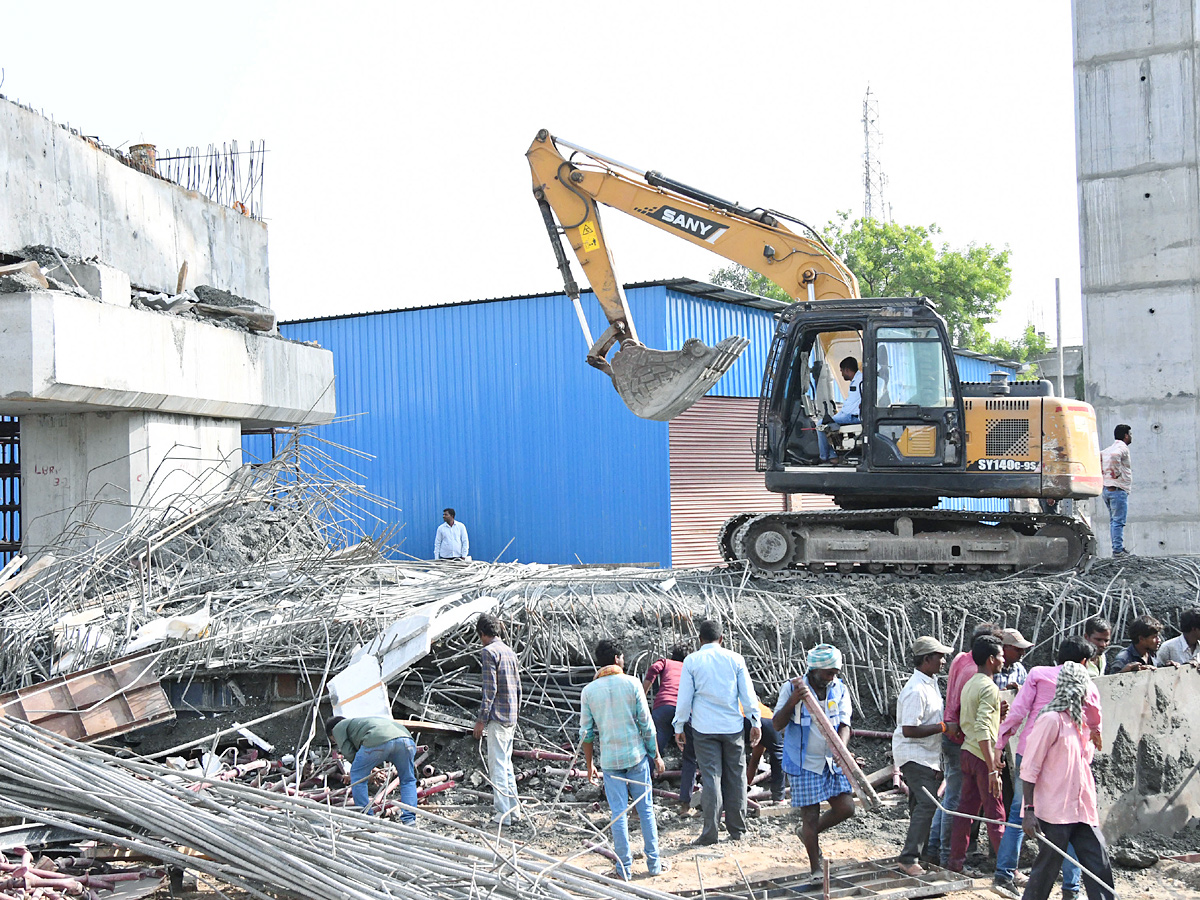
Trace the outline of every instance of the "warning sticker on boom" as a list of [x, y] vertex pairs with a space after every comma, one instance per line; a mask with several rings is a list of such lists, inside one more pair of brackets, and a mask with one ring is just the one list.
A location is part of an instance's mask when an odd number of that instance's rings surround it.
[[592, 220], [586, 220], [580, 227], [579, 231], [582, 242], [582, 250], [585, 252], [590, 252], [599, 248], [599, 239], [598, 232]]

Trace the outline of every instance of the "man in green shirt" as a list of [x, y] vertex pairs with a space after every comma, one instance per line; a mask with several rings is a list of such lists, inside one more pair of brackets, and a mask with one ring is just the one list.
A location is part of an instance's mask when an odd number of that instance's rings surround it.
[[[962, 784], [958, 811], [971, 815], [981, 815], [990, 820], [1004, 820], [1000, 772], [1002, 748], [996, 746], [1000, 723], [1000, 693], [992, 677], [1004, 667], [1002, 642], [991, 634], [976, 638], [971, 653], [978, 672], [963, 687], [961, 698], [960, 724], [964, 737], [963, 752], [961, 756]], [[965, 864], [971, 821], [960, 817], [955, 817], [952, 830], [950, 855], [948, 867], [951, 871], [962, 872]], [[999, 824], [987, 824], [990, 845], [995, 849], [999, 847], [1002, 829]]]
[[409, 731], [402, 725], [390, 718], [376, 717], [345, 718], [340, 716], [334, 716], [326, 720], [325, 728], [332, 742], [351, 763], [351, 793], [357, 807], [367, 808], [369, 804], [368, 780], [374, 768], [390, 761], [395, 767], [399, 776], [400, 800], [406, 808], [401, 811], [400, 820], [408, 825], [415, 822], [415, 810], [418, 800], [414, 764], [415, 744]]

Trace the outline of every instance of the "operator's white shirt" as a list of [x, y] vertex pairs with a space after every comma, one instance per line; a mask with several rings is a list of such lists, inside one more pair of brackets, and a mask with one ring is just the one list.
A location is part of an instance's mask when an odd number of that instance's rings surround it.
[[469, 556], [469, 541], [466, 528], [461, 522], [455, 521], [453, 525], [444, 522], [438, 527], [435, 539], [434, 559], [457, 558]]
[[845, 414], [861, 417], [861, 396], [862, 374], [861, 370], [852, 377], [849, 386], [849, 393], [845, 401], [842, 406], [841, 412]]

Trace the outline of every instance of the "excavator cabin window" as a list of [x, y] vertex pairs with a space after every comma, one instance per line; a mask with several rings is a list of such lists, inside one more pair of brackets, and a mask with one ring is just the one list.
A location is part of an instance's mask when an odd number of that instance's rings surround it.
[[841, 369], [841, 361], [852, 357], [860, 368], [863, 357], [862, 333], [858, 330], [845, 330], [843, 326], [837, 330], [806, 331], [798, 341], [789, 371], [785, 397], [786, 419], [788, 427], [786, 463], [792, 465], [814, 464], [821, 458], [816, 432], [818, 424], [827, 416], [835, 416], [850, 395], [850, 379], [845, 378]]

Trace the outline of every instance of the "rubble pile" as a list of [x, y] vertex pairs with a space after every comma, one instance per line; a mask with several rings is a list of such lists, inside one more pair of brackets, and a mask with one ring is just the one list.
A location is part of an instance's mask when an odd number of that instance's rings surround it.
[[376, 818], [367, 828], [360, 812], [233, 782], [226, 782], [142, 762], [121, 760], [10, 720], [0, 726], [0, 812], [50, 824], [178, 866], [186, 866], [257, 897], [284, 896], [320, 900], [395, 898], [451, 900], [480, 897], [604, 898], [658, 900], [669, 895], [607, 879], [524, 846], [494, 841], [494, 836], [418, 811], [458, 834], [454, 836]]

